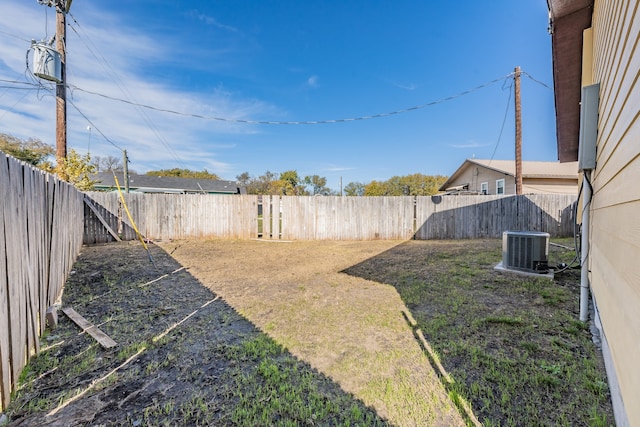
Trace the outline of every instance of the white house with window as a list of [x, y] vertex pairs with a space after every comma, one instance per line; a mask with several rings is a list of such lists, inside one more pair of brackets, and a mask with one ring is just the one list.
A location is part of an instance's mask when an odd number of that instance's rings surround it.
[[[506, 195], [515, 194], [515, 160], [494, 160], [466, 159], [462, 164], [438, 190], [450, 194], [465, 194]], [[522, 161], [523, 194], [577, 194], [578, 186], [578, 169], [577, 162], [560, 163], [556, 162]]]

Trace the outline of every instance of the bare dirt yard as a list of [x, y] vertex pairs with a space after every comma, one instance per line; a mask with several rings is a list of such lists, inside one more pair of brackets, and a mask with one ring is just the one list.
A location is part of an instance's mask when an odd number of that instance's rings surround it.
[[[130, 242], [84, 247], [65, 288], [62, 304], [75, 310], [119, 343], [114, 348], [104, 349], [60, 312], [59, 326], [43, 338], [41, 351], [24, 371], [7, 415], [11, 426], [286, 425], [359, 425], [456, 426], [481, 422], [486, 425], [612, 425], [613, 417], [602, 363], [587, 326], [577, 321], [577, 274], [570, 270], [553, 281], [497, 273], [492, 267], [500, 260], [499, 240], [451, 242], [408, 241], [320, 242], [212, 241], [169, 241], [150, 246], [151, 260], [140, 243]], [[569, 261], [569, 253], [558, 253], [558, 258]]]

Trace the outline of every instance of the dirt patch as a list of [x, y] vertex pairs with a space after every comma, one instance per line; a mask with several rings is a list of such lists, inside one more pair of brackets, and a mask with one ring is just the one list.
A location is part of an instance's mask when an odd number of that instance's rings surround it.
[[[145, 425], [271, 425], [283, 420], [299, 425], [319, 423], [329, 425], [348, 423], [385, 425], [386, 421], [359, 400], [344, 392], [338, 385], [303, 361], [296, 358], [260, 331], [255, 326], [157, 246], [150, 246], [154, 267], [140, 243], [119, 243], [84, 248], [67, 283], [62, 303], [69, 305], [116, 341], [119, 345], [106, 351], [61, 313], [59, 327], [44, 337], [41, 352], [22, 373], [20, 388], [7, 411], [11, 426]], [[236, 257], [221, 253], [216, 255], [237, 261]], [[278, 383], [292, 385], [284, 390]], [[286, 392], [286, 396], [278, 396], [278, 390]]]

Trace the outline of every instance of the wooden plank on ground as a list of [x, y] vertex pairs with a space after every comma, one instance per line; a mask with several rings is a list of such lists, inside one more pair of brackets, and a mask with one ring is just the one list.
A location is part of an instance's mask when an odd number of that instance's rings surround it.
[[116, 241], [121, 241], [120, 237], [117, 234], [110, 226], [100, 213], [97, 208], [93, 205], [92, 200], [85, 196], [84, 200], [86, 204], [93, 212], [98, 219], [112, 236], [113, 236]]
[[65, 307], [61, 309], [65, 314], [85, 332], [92, 336], [102, 347], [106, 349], [111, 348], [117, 345], [117, 343], [102, 331], [98, 328], [85, 319], [72, 308], [70, 307]]

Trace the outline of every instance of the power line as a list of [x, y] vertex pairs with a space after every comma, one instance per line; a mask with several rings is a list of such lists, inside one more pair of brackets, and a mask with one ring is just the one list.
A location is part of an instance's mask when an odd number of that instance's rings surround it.
[[[35, 86], [33, 87], [24, 87], [6, 86], [0, 86], [0, 89], [4, 89], [25, 90], [37, 90], [40, 88]], [[1, 95], [0, 95], [1, 98], [3, 96]]]
[[[513, 72], [509, 74], [456, 94], [423, 104], [403, 109], [370, 115], [351, 118], [347, 118], [313, 121], [273, 121], [253, 120], [237, 119], [181, 112], [174, 110], [157, 107], [120, 98], [85, 89], [75, 85], [67, 84], [72, 91], [78, 91], [92, 95], [142, 108], [165, 113], [207, 120], [235, 123], [252, 124], [279, 125], [299, 125], [328, 124], [344, 122], [359, 121], [385, 117], [401, 114], [422, 109], [450, 101], [472, 93], [501, 81], [505, 80], [513, 76]], [[0, 81], [10, 83], [28, 85], [38, 87], [42, 86], [27, 82], [12, 81], [0, 79]], [[545, 87], [551, 89], [550, 87], [534, 78], [526, 72], [521, 72], [532, 80]]]
[[490, 164], [492, 160], [493, 160], [500, 142], [504, 129], [508, 114], [511, 98], [512, 91], [511, 90], [512, 85], [508, 85], [508, 92], [509, 94], [502, 123], [497, 141], [492, 154], [490, 158], [489, 163]]
[[[36, 83], [21, 81], [16, 80], [12, 80], [0, 79], [0, 82], [14, 84], [19, 85], [23, 85], [34, 86], [31, 88], [25, 88], [28, 89], [36, 89], [42, 86]], [[18, 89], [22, 89], [20, 88], [15, 88]]]
[[75, 104], [72, 100], [67, 100], [78, 112], [92, 127], [94, 129], [108, 142], [116, 148], [122, 152], [124, 151], [123, 149], [112, 141], [97, 127], [96, 126]]
[[[107, 60], [100, 54], [100, 58], [94, 51], [100, 52], [88, 36], [88, 41], [93, 45], [93, 49], [91, 48], [77, 30], [71, 24], [71, 27], [81, 41], [93, 56], [102, 66], [107, 72], [123, 94], [127, 97], [133, 100], [135, 99], [132, 94], [118, 76], [116, 72]], [[151, 120], [147, 114], [139, 107], [137, 107], [138, 112], [148, 127], [155, 135], [164, 146], [172, 157], [186, 170], [187, 166], [182, 160], [161, 133], [156, 125]], [[70, 14], [71, 18], [80, 30], [80, 25], [77, 21], [74, 16]], [[133, 101], [131, 105], [135, 105]]]
[[528, 73], [523, 71], [521, 71], [521, 75], [525, 75], [526, 76], [533, 81], [546, 88], [550, 90], [553, 90], [550, 86], [536, 79]]
[[25, 39], [21, 37], [4, 31], [0, 30], [0, 34], [3, 34], [7, 36], [15, 38], [19, 40], [24, 41], [28, 43], [31, 43], [31, 40]]
[[27, 92], [21, 97], [8, 109], [7, 108], [1, 116], [0, 114], [0, 119], [1, 119], [10, 111], [14, 110], [15, 107], [30, 93]]
[[513, 76], [513, 72], [506, 75], [457, 94], [419, 105], [403, 109], [370, 115], [351, 118], [347, 118], [313, 121], [271, 121], [253, 120], [237, 119], [188, 113], [138, 103], [88, 90], [83, 89], [77, 86], [69, 86], [74, 90], [116, 101], [126, 103], [135, 106], [161, 112], [183, 116], [208, 120], [235, 123], [273, 125], [304, 125], [327, 124], [367, 120], [391, 116], [414, 111], [450, 101], [472, 93], [479, 90], [509, 78]]

